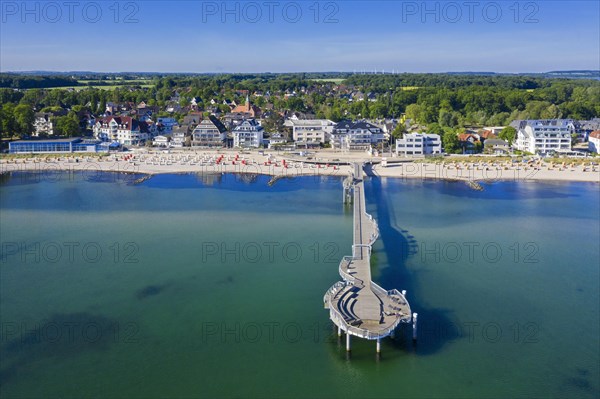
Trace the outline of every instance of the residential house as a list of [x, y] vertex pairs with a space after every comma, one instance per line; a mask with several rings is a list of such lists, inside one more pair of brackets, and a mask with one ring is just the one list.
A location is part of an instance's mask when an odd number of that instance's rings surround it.
[[179, 103], [180, 102], [176, 102], [170, 101], [165, 107], [165, 112], [170, 113], [179, 113], [183, 110]]
[[172, 133], [171, 140], [171, 146], [175, 148], [181, 148], [185, 146], [187, 135], [188, 137], [188, 126], [182, 125], [183, 126], [179, 126], [175, 127]]
[[158, 113], [158, 107], [156, 106], [152, 106], [148, 105], [143, 101], [137, 105], [135, 112], [135, 114], [139, 120], [143, 121], [152, 118], [152, 116]]
[[155, 125], [139, 121], [129, 116], [109, 116], [98, 120], [94, 126], [94, 135], [98, 140], [105, 141], [117, 142], [123, 145], [141, 145], [155, 134]]
[[158, 118], [157, 119], [157, 124], [158, 124], [162, 125], [163, 129], [161, 129], [162, 133], [166, 133], [167, 134], [172, 132], [174, 127], [178, 126], [177, 121], [175, 118], [160, 117]]
[[493, 133], [493, 131], [491, 130], [485, 129], [480, 131], [479, 130], [478, 134], [482, 143], [485, 144], [485, 141], [489, 139], [495, 139], [497, 138], [497, 134]]
[[177, 90], [176, 92], [175, 90], [174, 95], [170, 97], [169, 101], [175, 103], [179, 103], [181, 101], [181, 97]]
[[[284, 118], [288, 119], [291, 121], [303, 120], [310, 119], [315, 119], [315, 115], [311, 113], [306, 113], [295, 111], [285, 111], [284, 114]], [[291, 127], [291, 124], [288, 126]]]
[[226, 137], [226, 128], [220, 120], [212, 115], [208, 118], [201, 121], [192, 132], [192, 138], [191, 145], [194, 147], [223, 147]]
[[254, 119], [247, 119], [235, 128], [232, 133], [233, 135], [233, 146], [241, 148], [260, 148], [263, 144], [264, 128]]
[[399, 156], [422, 156], [438, 154], [442, 154], [442, 145], [440, 136], [436, 134], [414, 133], [405, 134], [403, 138], [396, 139], [396, 154]]
[[200, 97], [192, 97], [190, 101], [190, 106], [192, 110], [196, 111], [198, 110], [202, 100], [201, 101]]
[[571, 150], [571, 145], [572, 121], [561, 119], [555, 119], [553, 120], [520, 120], [514, 121], [510, 124], [517, 130], [517, 134], [514, 146], [517, 150], [524, 151], [535, 154], [547, 154], [553, 152], [563, 152]]
[[153, 146], [158, 147], [164, 148], [168, 148], [170, 145], [169, 146], [169, 141], [170, 137], [162, 135], [157, 135], [153, 140]]
[[572, 121], [572, 124], [570, 126], [572, 129], [572, 133], [576, 134], [578, 142], [584, 142], [588, 141], [588, 137], [593, 131], [600, 130], [600, 118], [595, 118], [590, 120], [586, 120]]
[[478, 143], [481, 144], [480, 137], [478, 134], [468, 133], [458, 134], [459, 145], [462, 149], [463, 154], [473, 154], [477, 152]]
[[294, 119], [289, 121], [293, 130], [293, 139], [299, 146], [315, 144], [318, 145], [326, 143], [330, 141], [333, 130], [336, 124], [330, 120], [322, 119], [312, 119], [302, 120]]
[[183, 120], [182, 125], [195, 126], [199, 124], [202, 120], [203, 118], [203, 114], [199, 112], [192, 112], [184, 116]]
[[66, 110], [62, 110], [54, 112], [41, 112], [35, 113], [33, 126], [34, 130], [32, 135], [36, 137], [43, 136], [50, 136], [54, 134], [54, 130], [53, 119], [59, 116], [63, 116], [67, 114]]
[[268, 146], [269, 149], [272, 149], [276, 147], [286, 145], [287, 141], [284, 134], [279, 132], [275, 132], [277, 133], [271, 133], [269, 138], [268, 138], [264, 140]]
[[252, 119], [248, 114], [244, 113], [228, 113], [223, 117], [223, 121], [226, 127], [231, 131], [236, 127], [243, 123], [246, 119]]
[[508, 142], [504, 140], [495, 138], [488, 138], [484, 143], [484, 152], [493, 154], [498, 155], [504, 155], [509, 153], [510, 148]]
[[332, 147], [347, 150], [363, 150], [371, 148], [371, 146], [380, 144], [384, 142], [384, 134], [381, 128], [375, 125], [365, 121], [354, 122], [349, 120], [342, 120], [335, 125], [331, 136]]

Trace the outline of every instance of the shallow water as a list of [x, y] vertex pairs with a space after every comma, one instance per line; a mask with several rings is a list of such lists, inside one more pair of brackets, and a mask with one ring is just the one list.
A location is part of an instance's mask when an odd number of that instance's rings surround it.
[[352, 251], [352, 215], [343, 205], [340, 178], [305, 177], [279, 181], [269, 188], [268, 177], [161, 175], [134, 186], [132, 177], [108, 174], [59, 175], [48, 178], [16, 173], [2, 179], [0, 197], [2, 255], [0, 262], [0, 315], [2, 326], [0, 348], [0, 392], [2, 397], [481, 397], [597, 397], [599, 393], [599, 285], [600, 197], [595, 184], [501, 182], [486, 186], [483, 192], [472, 191], [463, 183], [370, 179], [366, 185], [368, 210], [379, 222], [381, 236], [374, 248], [373, 275], [384, 288], [406, 289], [414, 311], [419, 312], [419, 341], [414, 347], [407, 328], [394, 340], [384, 339], [382, 357], [376, 358], [374, 343], [353, 338], [350, 358], [338, 340], [322, 304], [323, 293], [338, 279], [337, 262]]

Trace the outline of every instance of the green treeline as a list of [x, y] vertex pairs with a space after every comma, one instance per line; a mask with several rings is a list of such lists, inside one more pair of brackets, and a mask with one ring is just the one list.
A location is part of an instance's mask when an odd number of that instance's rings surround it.
[[[10, 82], [11, 88], [0, 89], [0, 133], [4, 136], [27, 134], [31, 126], [33, 113], [49, 107], [59, 107], [69, 110], [76, 106], [80, 115], [83, 110], [95, 115], [102, 114], [108, 102], [121, 103], [125, 102], [138, 103], [142, 101], [159, 108], [161, 116], [171, 115], [180, 120], [189, 110], [190, 99], [196, 98], [200, 110], [229, 112], [229, 108], [222, 100], [232, 100], [242, 104], [248, 94], [252, 103], [262, 108], [267, 107], [279, 112], [288, 110], [302, 112], [317, 118], [327, 118], [337, 121], [343, 118], [399, 118], [402, 114], [424, 127], [458, 132], [466, 126], [504, 126], [516, 119], [561, 118], [586, 119], [600, 116], [600, 81], [594, 80], [550, 78], [529, 76], [426, 74], [369, 75], [299, 74], [248, 74], [143, 76], [148, 87], [139, 86], [139, 80], [121, 81], [109, 90], [84, 86], [77, 90], [38, 88], [23, 89], [29, 85], [67, 82], [72, 87], [76, 82], [71, 77], [4, 75], [0, 76], [0, 83]], [[176, 101], [178, 106], [174, 113], [168, 115], [164, 109]]]

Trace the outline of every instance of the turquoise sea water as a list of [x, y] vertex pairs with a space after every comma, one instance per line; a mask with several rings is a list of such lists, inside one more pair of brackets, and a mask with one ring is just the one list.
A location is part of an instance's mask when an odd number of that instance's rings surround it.
[[374, 397], [476, 397], [597, 397], [599, 393], [600, 198], [598, 184], [502, 182], [486, 185], [483, 192], [472, 191], [462, 183], [371, 178], [366, 184], [368, 211], [377, 219], [382, 233], [374, 248], [373, 277], [385, 288], [406, 289], [414, 312], [419, 312], [419, 342], [413, 346], [408, 328], [400, 331], [396, 340], [385, 339], [381, 358], [376, 358], [374, 342], [353, 339], [350, 357], [336, 336], [322, 303], [323, 293], [339, 279], [337, 268], [340, 258], [351, 253], [352, 214], [342, 206], [341, 179], [308, 177], [279, 181], [271, 188], [266, 177], [163, 175], [133, 186], [129, 177], [107, 174], [38, 176], [13, 173], [0, 182], [0, 325], [0, 397]]

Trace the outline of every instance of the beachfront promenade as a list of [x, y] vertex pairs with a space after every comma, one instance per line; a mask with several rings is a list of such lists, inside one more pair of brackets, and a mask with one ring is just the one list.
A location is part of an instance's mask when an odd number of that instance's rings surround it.
[[371, 340], [377, 340], [377, 353], [381, 350], [381, 338], [394, 335], [394, 331], [401, 322], [408, 323], [412, 321], [411, 309], [405, 297], [405, 292], [400, 292], [395, 289], [388, 291], [371, 281], [370, 259], [372, 244], [377, 240], [379, 233], [377, 224], [366, 211], [362, 164], [354, 163], [352, 173], [352, 185], [348, 188], [353, 190], [353, 209], [354, 225], [352, 255], [343, 258], [339, 266], [339, 272], [343, 280], [333, 285], [326, 293], [324, 297], [324, 307], [330, 310], [330, 318], [338, 326], [338, 335], [346, 332], [346, 349], [350, 351], [350, 339], [351, 335]]

